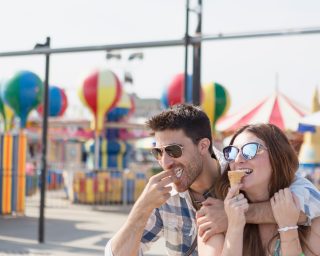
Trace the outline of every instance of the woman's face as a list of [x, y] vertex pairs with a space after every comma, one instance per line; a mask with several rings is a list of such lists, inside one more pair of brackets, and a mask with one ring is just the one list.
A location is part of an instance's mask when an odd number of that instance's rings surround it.
[[230, 170], [236, 170], [243, 169], [247, 170], [246, 175], [242, 180], [243, 186], [241, 190], [245, 191], [250, 199], [250, 200], [255, 201], [260, 201], [269, 199], [268, 187], [272, 172], [272, 169], [269, 158], [268, 150], [264, 141], [263, 141], [257, 137], [252, 133], [244, 131], [235, 138], [233, 145], [234, 146], [240, 149], [244, 145], [248, 143], [254, 142], [258, 143], [262, 145], [258, 150], [256, 155], [252, 159], [248, 160], [244, 158], [240, 151], [239, 152], [235, 160], [230, 163]]

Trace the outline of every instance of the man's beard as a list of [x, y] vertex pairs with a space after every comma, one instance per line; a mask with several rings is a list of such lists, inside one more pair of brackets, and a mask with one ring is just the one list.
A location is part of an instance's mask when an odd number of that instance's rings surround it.
[[203, 167], [203, 163], [201, 158], [200, 160], [198, 159], [202, 156], [197, 156], [199, 157], [194, 157], [189, 163], [188, 165], [184, 166], [182, 175], [180, 179], [179, 180], [179, 185], [177, 184], [175, 184], [175, 186], [178, 192], [183, 192], [189, 189], [190, 187], [195, 181], [199, 176], [201, 174]]

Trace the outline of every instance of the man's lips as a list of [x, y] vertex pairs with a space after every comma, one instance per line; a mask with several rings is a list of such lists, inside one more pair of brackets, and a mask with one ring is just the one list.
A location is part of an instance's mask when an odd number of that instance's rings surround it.
[[179, 179], [181, 178], [183, 171], [183, 169], [181, 168], [176, 168], [174, 171], [176, 177]]

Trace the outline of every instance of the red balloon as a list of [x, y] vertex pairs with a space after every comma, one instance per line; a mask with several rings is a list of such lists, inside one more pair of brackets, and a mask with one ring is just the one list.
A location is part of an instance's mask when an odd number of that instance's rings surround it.
[[[48, 114], [49, 116], [54, 117], [62, 116], [66, 110], [68, 105], [67, 97], [63, 89], [60, 88], [56, 86], [50, 85], [49, 88], [49, 97]], [[41, 104], [37, 109], [38, 113], [43, 116], [43, 104]]]
[[112, 108], [116, 106], [121, 96], [122, 92], [122, 87], [120, 82], [116, 75], [112, 71], [108, 70], [101, 70], [99, 71], [95, 71], [84, 80], [81, 87], [79, 89], [79, 93], [80, 99], [92, 112], [95, 118], [94, 127], [96, 131], [102, 131], [104, 124], [104, 117]]
[[179, 74], [175, 76], [170, 84], [169, 83], [168, 90], [168, 102], [169, 106], [170, 106], [181, 103], [183, 102], [184, 92], [184, 74]]
[[61, 97], [61, 109], [58, 115], [58, 116], [62, 116], [65, 112], [68, 106], [68, 102], [66, 94], [64, 89], [60, 89]]
[[[167, 94], [164, 96], [168, 98], [165, 99], [165, 102], [170, 106], [174, 106], [172, 105], [183, 103], [184, 101], [184, 95], [185, 75], [184, 73], [180, 73], [175, 76], [169, 85], [168, 88]], [[188, 83], [191, 83], [192, 85], [192, 76], [190, 75], [188, 75]], [[201, 87], [200, 96], [200, 102], [202, 101], [203, 95], [203, 91]]]

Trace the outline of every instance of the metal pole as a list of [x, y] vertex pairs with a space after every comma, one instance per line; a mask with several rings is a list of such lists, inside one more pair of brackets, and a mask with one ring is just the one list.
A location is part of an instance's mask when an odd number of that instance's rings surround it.
[[[43, 105], [43, 116], [42, 139], [42, 144], [41, 167], [41, 184], [40, 188], [41, 192], [40, 197], [40, 207], [39, 228], [38, 239], [39, 243], [44, 243], [45, 221], [44, 215], [45, 203], [46, 176], [47, 162], [46, 163], [47, 141], [47, 134], [48, 118], [49, 84], [49, 73], [50, 55], [48, 52], [46, 55], [45, 78], [44, 85], [43, 100], [44, 98]], [[35, 47], [43, 47], [50, 48], [50, 37], [47, 37], [45, 45], [38, 45]]]
[[[60, 48], [53, 49], [49, 48], [36, 49], [23, 51], [5, 52], [0, 52], [0, 57], [26, 56], [29, 55], [55, 54], [70, 53], [86, 52], [101, 51], [107, 51], [128, 49], [149, 48], [162, 47], [166, 47], [183, 46], [186, 42], [185, 38], [180, 39], [161, 41], [140, 42], [130, 43], [124, 43], [104, 45], [76, 47]], [[193, 36], [195, 37], [189, 36], [188, 44], [195, 44], [202, 41], [210, 41], [223, 40], [238, 39], [261, 38], [271, 37], [286, 36], [296, 36], [305, 35], [320, 34], [320, 27], [312, 27], [310, 28], [284, 29], [279, 30], [251, 32], [222, 34], [222, 33], [211, 35], [207, 35], [199, 37]]]
[[[193, 45], [193, 67], [192, 98], [192, 103], [195, 105], [200, 105], [201, 79], [201, 41]], [[201, 36], [202, 28], [202, 0], [198, 0], [198, 5], [197, 12], [198, 22], [196, 30], [196, 34], [197, 36]]]
[[95, 142], [94, 146], [95, 144], [94, 151], [94, 169], [97, 171], [99, 168], [100, 152], [100, 131], [99, 133], [97, 129], [95, 132]]
[[185, 36], [184, 40], [185, 52], [185, 62], [184, 81], [184, 87], [182, 95], [184, 95], [184, 100], [181, 102], [187, 102], [191, 99], [187, 98], [189, 97], [188, 92], [188, 55], [189, 37], [189, 32], [188, 34], [189, 28], [189, 0], [186, 0], [186, 21]]

